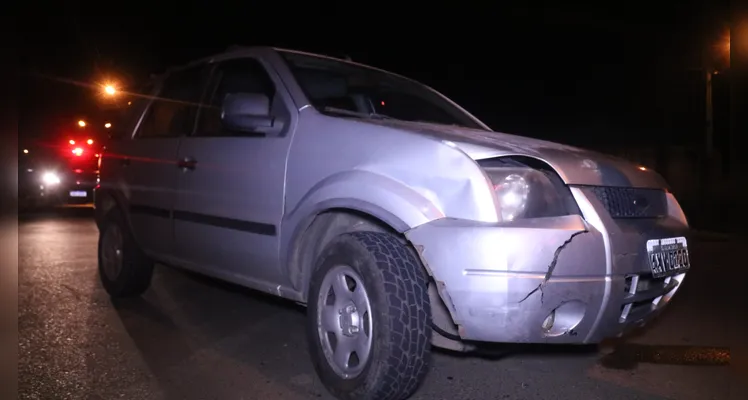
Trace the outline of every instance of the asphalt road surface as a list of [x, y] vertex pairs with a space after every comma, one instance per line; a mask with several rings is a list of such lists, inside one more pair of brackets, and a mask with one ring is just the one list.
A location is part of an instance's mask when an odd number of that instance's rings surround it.
[[[88, 209], [74, 209], [52, 214], [23, 217], [19, 222], [19, 397], [25, 399], [304, 399], [331, 399], [316, 377], [309, 361], [303, 331], [304, 309], [296, 305], [174, 269], [158, 266], [151, 289], [140, 299], [112, 302], [99, 284], [96, 269], [97, 230]], [[748, 289], [740, 256], [748, 241], [707, 236], [690, 244], [694, 268], [668, 310], [657, 323], [638, 335], [602, 348], [575, 347], [527, 348], [520, 353], [502, 357], [435, 353], [428, 378], [413, 399], [721, 399], [748, 399], [747, 376], [740, 376], [736, 353], [746, 340]]]

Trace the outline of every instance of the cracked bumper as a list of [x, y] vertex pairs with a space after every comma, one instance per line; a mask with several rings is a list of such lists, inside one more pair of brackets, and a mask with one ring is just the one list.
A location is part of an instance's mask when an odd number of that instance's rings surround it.
[[[646, 281], [649, 270], [646, 253], [647, 239], [683, 235], [688, 225], [674, 217], [655, 221], [620, 222], [605, 218], [600, 211], [601, 206], [579, 189], [573, 189], [583, 215], [577, 215], [519, 221], [506, 224], [488, 224], [452, 219], [440, 219], [413, 229], [405, 234], [418, 251], [425, 266], [436, 282], [439, 292], [461, 337], [466, 340], [493, 342], [538, 343], [596, 343], [607, 337], [620, 335], [628, 329], [645, 323], [657, 314], [677, 290], [684, 274], [654, 284], [648, 293], [632, 293], [631, 286]], [[554, 328], [544, 330], [543, 323], [555, 309]], [[638, 304], [636, 310], [627, 304]]]

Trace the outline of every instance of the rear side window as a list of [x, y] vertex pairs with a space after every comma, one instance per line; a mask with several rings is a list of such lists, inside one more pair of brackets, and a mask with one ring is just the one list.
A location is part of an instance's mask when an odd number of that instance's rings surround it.
[[194, 124], [194, 120], [204, 86], [207, 69], [201, 65], [172, 73], [166, 79], [158, 95], [154, 98], [140, 127], [137, 136], [139, 138], [162, 137], [177, 137], [191, 134]]

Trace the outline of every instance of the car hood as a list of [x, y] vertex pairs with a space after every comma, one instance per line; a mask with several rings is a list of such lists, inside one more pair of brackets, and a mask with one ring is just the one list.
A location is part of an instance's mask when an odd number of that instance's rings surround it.
[[659, 174], [652, 170], [620, 158], [581, 148], [510, 134], [428, 123], [417, 123], [393, 120], [369, 120], [368, 122], [435, 138], [451, 143], [476, 160], [505, 156], [528, 156], [544, 161], [556, 170], [564, 182], [570, 185], [615, 186], [622, 187], [655, 188], [668, 188], [667, 183]]

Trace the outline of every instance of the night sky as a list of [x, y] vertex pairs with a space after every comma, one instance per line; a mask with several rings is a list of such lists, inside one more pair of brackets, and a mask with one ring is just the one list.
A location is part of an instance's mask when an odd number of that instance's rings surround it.
[[468, 6], [469, 2], [453, 2], [431, 8], [403, 3], [359, 2], [317, 5], [305, 1], [305, 9], [297, 9], [290, 3], [274, 10], [259, 2], [202, 2], [144, 13], [142, 8], [122, 9], [121, 2], [104, 9], [66, 15], [76, 8], [59, 10], [59, 16], [40, 16], [23, 38], [20, 131], [20, 141], [58, 134], [81, 118], [102, 119], [95, 91], [85, 86], [115, 76], [133, 86], [169, 66], [223, 51], [228, 45], [270, 45], [341, 56], [406, 75], [436, 88], [478, 116], [495, 130], [590, 146], [643, 139], [687, 144], [699, 135], [703, 123], [695, 120], [703, 111], [701, 56], [707, 44], [718, 40], [728, 10], [719, 1], [624, 3], [597, 10], [579, 6]]

